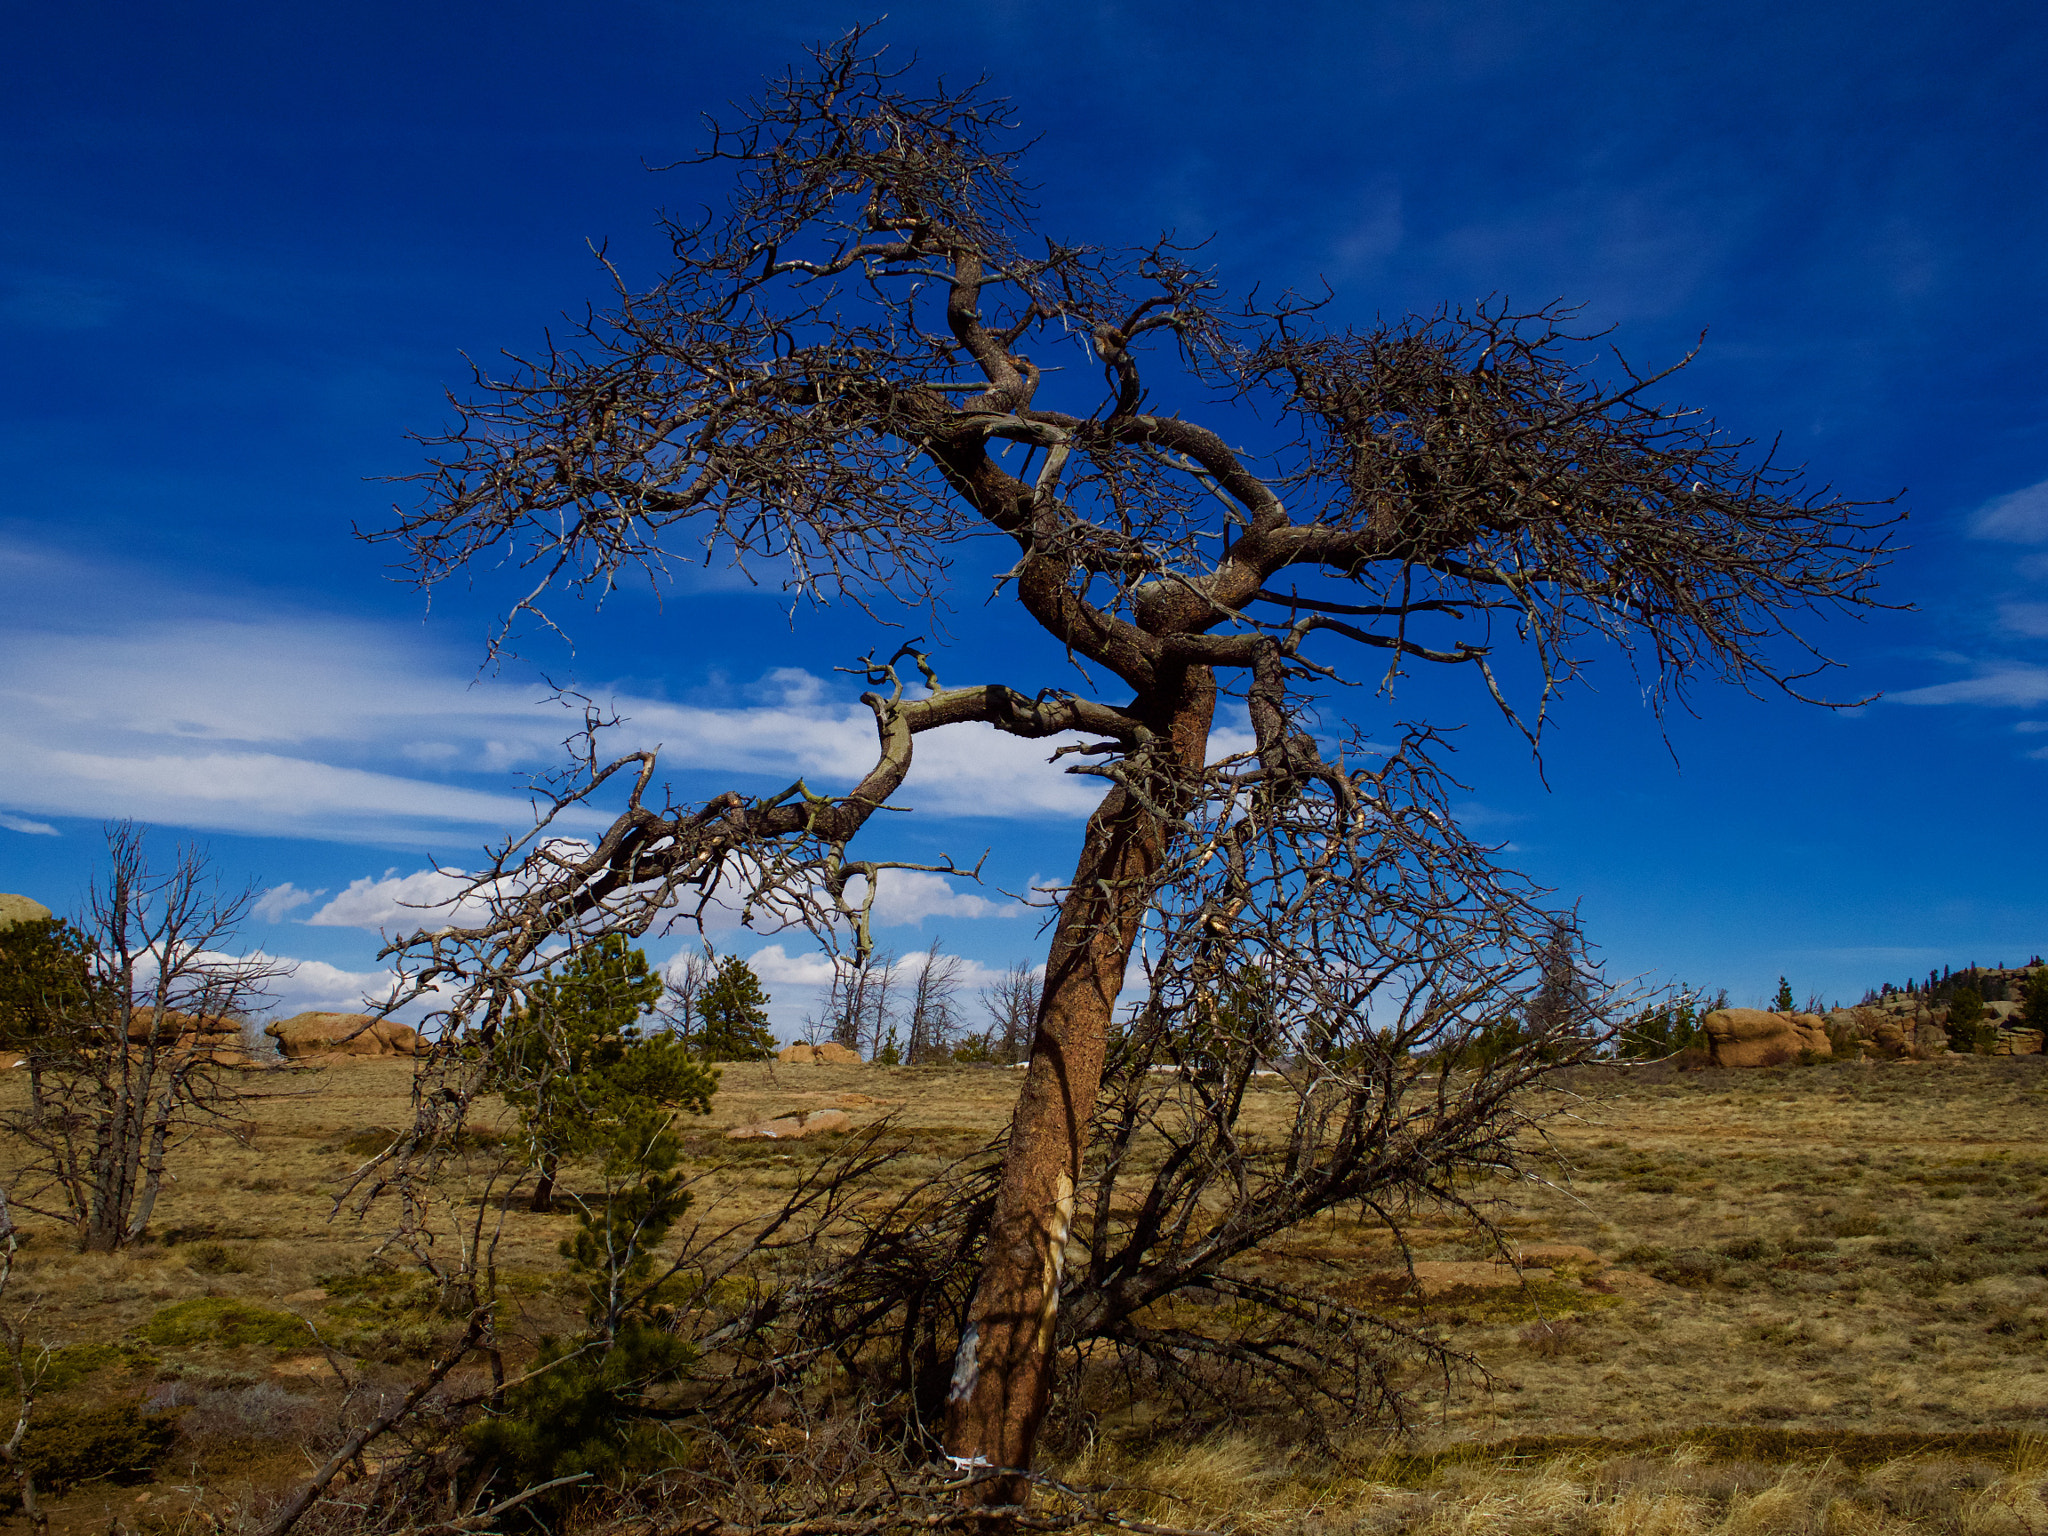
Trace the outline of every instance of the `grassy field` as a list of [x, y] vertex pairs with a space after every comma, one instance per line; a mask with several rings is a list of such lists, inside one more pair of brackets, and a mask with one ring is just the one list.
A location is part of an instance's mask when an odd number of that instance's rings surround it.
[[[2048, 1408], [2048, 1074], [2037, 1058], [1951, 1060], [1720, 1072], [1580, 1072], [1551, 1124], [1558, 1178], [1500, 1189], [1499, 1221], [1523, 1257], [1520, 1275], [1461, 1231], [1417, 1232], [1412, 1274], [1382, 1232], [1343, 1218], [1293, 1233], [1268, 1262], [1339, 1275], [1338, 1290], [1412, 1320], [1433, 1320], [1487, 1368], [1433, 1401], [1404, 1437], [1358, 1433], [1334, 1456], [1228, 1435], [1192, 1448], [1104, 1424], [1067, 1462], [1074, 1476], [1145, 1484], [1159, 1519], [1267, 1529], [1562, 1531], [2048, 1531], [2039, 1497]], [[352, 1412], [404, 1386], [437, 1331], [410, 1282], [371, 1267], [390, 1218], [336, 1212], [335, 1189], [408, 1116], [409, 1063], [373, 1061], [255, 1080], [280, 1096], [252, 1106], [238, 1134], [212, 1133], [184, 1149], [146, 1244], [115, 1257], [76, 1254], [59, 1228], [32, 1218], [7, 1304], [54, 1356], [44, 1414], [63, 1418], [124, 1397], [172, 1417], [178, 1438], [151, 1474], [89, 1480], [55, 1500], [57, 1529], [106, 1530], [110, 1519], [169, 1533], [286, 1483], [310, 1466], [347, 1388]], [[726, 1142], [723, 1129], [783, 1112], [841, 1106], [860, 1123], [888, 1115], [907, 1150], [891, 1177], [907, 1181], [975, 1148], [1004, 1122], [1017, 1077], [1003, 1069], [911, 1069], [729, 1066], [712, 1115], [688, 1136], [717, 1204], [741, 1212], [786, 1185], [819, 1145]], [[525, 1331], [537, 1335], [569, 1320], [556, 1251], [573, 1218], [505, 1212], [498, 1264]]]

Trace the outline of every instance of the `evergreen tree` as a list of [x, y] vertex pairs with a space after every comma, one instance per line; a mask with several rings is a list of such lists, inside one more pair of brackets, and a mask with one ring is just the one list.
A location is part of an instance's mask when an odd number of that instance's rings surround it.
[[[543, 1338], [534, 1371], [507, 1395], [503, 1411], [470, 1428], [469, 1441], [497, 1484], [515, 1490], [582, 1473], [611, 1486], [674, 1464], [681, 1446], [663, 1420], [664, 1399], [696, 1361], [696, 1350], [664, 1325], [679, 1261], [660, 1263], [657, 1250], [692, 1201], [670, 1113], [647, 1108], [622, 1112], [605, 1130], [602, 1168], [607, 1198], [580, 1207], [577, 1232], [559, 1246], [585, 1302], [585, 1333], [571, 1340]], [[590, 1490], [571, 1487], [523, 1511], [522, 1522], [539, 1533], [558, 1528], [561, 1516]]]
[[32, 1112], [39, 1122], [43, 1114], [41, 1045], [59, 1026], [59, 1022], [82, 1008], [89, 996], [91, 944], [85, 934], [60, 918], [20, 920], [0, 928], [0, 1048], [20, 1054], [28, 1063]]
[[2027, 1028], [2048, 1032], [2048, 967], [2036, 967], [2028, 974], [2021, 985], [2021, 1008], [2017, 1021]]
[[1792, 1013], [1796, 1007], [1792, 991], [1786, 977], [1781, 975], [1777, 993], [1773, 1005], [1773, 1011], [1781, 1013]]
[[706, 1061], [753, 1061], [770, 1059], [776, 1054], [777, 1041], [768, 1025], [767, 1006], [771, 1000], [749, 965], [738, 956], [727, 956], [698, 1000], [698, 1026], [696, 1036], [699, 1052]]
[[1975, 1052], [1986, 1043], [1979, 1038], [1986, 1017], [1981, 995], [1970, 985], [1957, 986], [1951, 998], [1947, 1026], [1950, 1049], [1963, 1052]]
[[574, 950], [563, 965], [534, 987], [523, 1010], [511, 1020], [499, 1050], [497, 1087], [519, 1116], [539, 1175], [531, 1203], [535, 1211], [551, 1210], [557, 1173], [563, 1159], [607, 1146], [619, 1127], [658, 1105], [707, 1114], [718, 1077], [692, 1058], [683, 1042], [665, 1031], [649, 1031], [641, 1022], [662, 995], [662, 982], [649, 969], [644, 954], [616, 934]]

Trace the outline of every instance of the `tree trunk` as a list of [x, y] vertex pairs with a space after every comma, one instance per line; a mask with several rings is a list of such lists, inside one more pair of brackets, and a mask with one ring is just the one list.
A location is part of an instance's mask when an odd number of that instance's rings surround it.
[[173, 1082], [162, 1091], [153, 1104], [148, 1134], [147, 1153], [141, 1164], [139, 1182], [120, 1239], [121, 1246], [138, 1241], [145, 1233], [161, 1188], [169, 1134], [182, 1091], [184, 1075], [195, 1064], [188, 1062], [174, 1069]]
[[[1082, 854], [1053, 938], [1027, 1073], [1013, 1117], [981, 1275], [955, 1361], [944, 1444], [956, 1464], [1028, 1470], [1050, 1393], [1058, 1293], [1089, 1122], [1096, 1102], [1118, 995], [1165, 850], [1165, 828], [1120, 787], [1091, 816]], [[1189, 676], [1174, 707], [1161, 722], [1183, 769], [1202, 766], [1214, 707], [1214, 679], [1204, 670]], [[969, 1498], [979, 1504], [1020, 1504], [1029, 1491], [1027, 1478], [1009, 1475], [979, 1484]]]

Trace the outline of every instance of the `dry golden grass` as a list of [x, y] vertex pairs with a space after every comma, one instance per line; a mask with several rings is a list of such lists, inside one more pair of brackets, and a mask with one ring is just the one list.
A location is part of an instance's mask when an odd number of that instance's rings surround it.
[[[1342, 1217], [1293, 1234], [1266, 1259], [1279, 1274], [1337, 1269], [1344, 1292], [1440, 1327], [1492, 1373], [1460, 1384], [1397, 1444], [1369, 1435], [1331, 1455], [1252, 1428], [1191, 1445], [1136, 1420], [1098, 1422], [1065, 1471], [1150, 1489], [1156, 1519], [1257, 1529], [1631, 1533], [2048, 1531], [2038, 1436], [2048, 1424], [2048, 1071], [2026, 1059], [1960, 1059], [1930, 1064], [1833, 1065], [1733, 1073], [1581, 1072], [1550, 1131], [1562, 1168], [1554, 1183], [1500, 1187], [1499, 1221], [1525, 1259], [1521, 1277], [1459, 1230], [1412, 1233], [1420, 1292], [1384, 1232]], [[351, 1341], [370, 1384], [403, 1380], [434, 1331], [400, 1291], [348, 1291], [387, 1229], [381, 1213], [360, 1224], [334, 1208], [334, 1195], [376, 1130], [408, 1122], [409, 1063], [371, 1061], [259, 1080], [294, 1092], [252, 1108], [244, 1135], [207, 1134], [182, 1150], [147, 1244], [115, 1257], [76, 1254], [58, 1227], [32, 1219], [10, 1306], [35, 1303], [30, 1333], [54, 1347], [118, 1344], [51, 1401], [143, 1396], [188, 1415], [176, 1462], [144, 1489], [92, 1485], [60, 1502], [60, 1530], [206, 1503], [290, 1478], [315, 1451], [317, 1412], [339, 1396], [312, 1334]], [[888, 1177], [906, 1183], [973, 1151], [1004, 1123], [1017, 1078], [1005, 1069], [924, 1069], [728, 1066], [712, 1117], [690, 1125], [687, 1141], [721, 1207], [743, 1212], [787, 1185], [820, 1145], [725, 1142], [724, 1129], [792, 1110], [844, 1106], [859, 1123], [888, 1115], [906, 1153]], [[574, 1218], [506, 1212], [499, 1261], [532, 1332], [567, 1319], [556, 1248]], [[150, 1342], [166, 1308], [208, 1297], [302, 1318], [305, 1343]], [[1283, 1112], [1278, 1090], [1252, 1117]]]

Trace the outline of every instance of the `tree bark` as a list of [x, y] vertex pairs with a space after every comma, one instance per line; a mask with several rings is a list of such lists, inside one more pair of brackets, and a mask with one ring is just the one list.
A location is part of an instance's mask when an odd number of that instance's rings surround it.
[[[958, 1465], [1028, 1470], [1050, 1394], [1058, 1296], [1083, 1156], [1126, 966], [1151, 900], [1166, 844], [1166, 828], [1120, 786], [1109, 794], [1091, 818], [1071, 888], [1054, 933], [1026, 1077], [1013, 1116], [982, 1271], [959, 1348], [948, 1403], [945, 1449]], [[1205, 669], [1192, 669], [1158, 724], [1182, 770], [1200, 770], [1215, 706], [1213, 676]], [[1028, 1479], [1014, 1474], [977, 1483], [968, 1495], [975, 1504], [1020, 1504], [1029, 1492]]]

